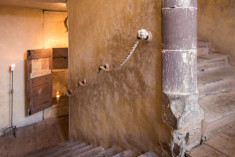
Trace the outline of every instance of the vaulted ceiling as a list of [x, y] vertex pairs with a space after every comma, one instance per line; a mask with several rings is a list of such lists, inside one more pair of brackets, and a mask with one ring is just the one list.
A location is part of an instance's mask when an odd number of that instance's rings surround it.
[[66, 0], [0, 0], [0, 5], [13, 6], [23, 7], [30, 8], [39, 9], [48, 10], [61, 11], [65, 11], [67, 10], [66, 5]]

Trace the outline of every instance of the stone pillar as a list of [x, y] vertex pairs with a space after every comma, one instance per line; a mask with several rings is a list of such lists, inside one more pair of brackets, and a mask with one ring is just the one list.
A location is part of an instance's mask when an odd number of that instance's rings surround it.
[[204, 117], [204, 111], [200, 106], [198, 101], [197, 78], [197, 0], [162, 0], [162, 40], [163, 74], [163, 96], [162, 119], [172, 130], [172, 137], [171, 148], [173, 156], [184, 156], [185, 152], [200, 143], [201, 137], [201, 122]]

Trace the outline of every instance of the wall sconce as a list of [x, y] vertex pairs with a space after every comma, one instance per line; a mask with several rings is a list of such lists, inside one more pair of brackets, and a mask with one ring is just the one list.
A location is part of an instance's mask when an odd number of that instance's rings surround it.
[[11, 78], [11, 83], [12, 81], [10, 93], [11, 93], [11, 107], [10, 105], [11, 112], [11, 116], [10, 114], [11, 118], [10, 117], [11, 122], [10, 127], [6, 128], [4, 131], [4, 136], [8, 131], [12, 131], [12, 132], [15, 138], [16, 136], [16, 126], [13, 125], [13, 100], [14, 90], [13, 86], [14, 88], [13, 83], [13, 75], [15, 68], [15, 64], [11, 64], [10, 66]]
[[11, 72], [13, 72], [15, 69], [15, 64], [11, 64], [10, 67]]

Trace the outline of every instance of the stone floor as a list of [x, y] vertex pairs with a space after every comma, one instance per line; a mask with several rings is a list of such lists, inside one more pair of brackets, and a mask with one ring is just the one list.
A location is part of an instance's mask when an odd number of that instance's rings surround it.
[[0, 136], [0, 157], [12, 157], [16, 156], [30, 152], [48, 147], [50, 147], [62, 142], [68, 140], [68, 117], [67, 116], [63, 117], [46, 120], [42, 122], [32, 125], [20, 128], [17, 131], [17, 136], [16, 138], [11, 134], [10, 133], [4, 136]]
[[198, 147], [193, 149], [190, 153], [190, 156], [193, 157], [235, 157], [235, 121], [234, 121], [230, 123], [223, 128], [222, 128], [215, 133], [210, 139], [203, 144]]

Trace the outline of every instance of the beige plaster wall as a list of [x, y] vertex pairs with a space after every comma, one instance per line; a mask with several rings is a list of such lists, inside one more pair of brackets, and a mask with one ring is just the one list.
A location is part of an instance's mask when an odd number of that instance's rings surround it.
[[45, 11], [44, 13], [44, 17], [43, 36], [43, 43], [44, 48], [50, 48], [52, 47], [57, 48], [61, 48], [68, 47], [68, 33], [64, 25], [64, 21], [67, 16], [67, 12], [59, 12], [49, 11]]
[[161, 120], [161, 0], [116, 0], [112, 1], [102, 0], [68, 0], [69, 22], [69, 68], [70, 86], [73, 87], [78, 80], [86, 79], [88, 83], [92, 80], [97, 70], [98, 66], [108, 62], [112, 68], [117, 65], [126, 57], [136, 39], [137, 31], [142, 28], [150, 30], [153, 34], [153, 38], [152, 42], [142, 41], [134, 54], [124, 67], [117, 72], [107, 73], [101, 73], [90, 87], [79, 87], [76, 97], [71, 98], [70, 103], [70, 134], [72, 139], [82, 139], [94, 143], [109, 146], [117, 144], [123, 147], [134, 147], [141, 151], [151, 150], [160, 151], [162, 144], [168, 142], [170, 132]]
[[[68, 33], [64, 25], [64, 21], [67, 16], [67, 12], [59, 12], [45, 11], [44, 13], [43, 40], [44, 44], [44, 48], [53, 48], [51, 47], [58, 48], [63, 48], [68, 47]], [[53, 97], [55, 97], [57, 91], [59, 91], [61, 95], [65, 92], [68, 86], [68, 69], [55, 69], [52, 71], [53, 77]], [[64, 100], [60, 100], [62, 101], [59, 103], [54, 103], [54, 105], [50, 108], [45, 109], [44, 112], [44, 118], [49, 118], [61, 116], [66, 115], [68, 115], [68, 99]]]
[[[53, 106], [44, 110], [44, 117], [47, 118], [59, 117], [60, 116], [68, 115], [69, 108], [68, 103], [68, 97], [63, 95], [64, 93], [67, 89], [68, 85], [68, 69], [54, 69], [52, 70], [53, 80], [53, 99], [54, 101]], [[58, 101], [54, 98], [56, 98], [56, 93], [59, 92], [61, 96], [60, 100]]]
[[198, 36], [199, 40], [202, 40], [209, 41], [211, 45], [212, 51], [216, 51], [216, 52], [229, 55], [232, 65], [235, 66], [235, 1], [233, 0], [198, 0]]
[[[55, 24], [55, 21], [50, 21], [49, 15], [54, 14], [50, 12], [44, 12], [41, 10], [12, 7], [0, 6], [0, 63], [1, 70], [0, 79], [0, 135], [3, 129], [9, 126], [10, 122], [10, 96], [9, 92], [11, 83], [10, 82], [10, 78], [9, 65], [13, 63], [17, 66], [14, 73], [14, 111], [13, 124], [18, 127], [41, 121], [43, 116], [42, 111], [29, 117], [26, 117], [25, 90], [25, 69], [26, 51], [29, 49], [40, 49], [45, 47], [56, 46], [67, 47], [67, 43], [65, 39], [63, 39], [68, 37], [63, 34], [61, 22], [63, 17], [65, 17], [67, 13], [59, 13], [64, 15], [58, 17], [56, 12], [56, 18], [59, 22]], [[61, 30], [61, 32], [53, 31], [47, 36], [48, 29], [52, 29], [52, 25], [56, 30]]]

